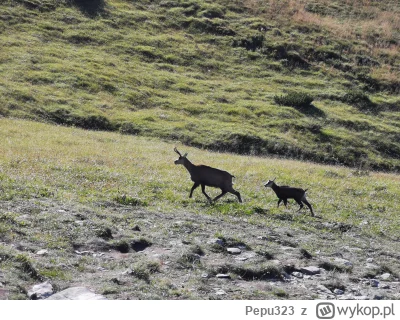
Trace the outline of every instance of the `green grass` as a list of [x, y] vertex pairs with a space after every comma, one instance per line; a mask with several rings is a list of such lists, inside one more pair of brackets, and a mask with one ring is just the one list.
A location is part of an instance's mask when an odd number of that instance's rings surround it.
[[[19, 1], [5, 1], [1, 6], [0, 40], [3, 45], [0, 54], [0, 115], [91, 129], [111, 131], [178, 141], [184, 144], [216, 151], [225, 151], [243, 154], [272, 155], [361, 168], [398, 171], [400, 164], [399, 126], [400, 122], [399, 77], [399, 47], [398, 20], [395, 15], [400, 9], [396, 2], [381, 3], [356, 1], [353, 5], [346, 1], [275, 1], [231, 3], [225, 0], [211, 1], [131, 1], [117, 0], [95, 1], [99, 7], [79, 5], [77, 1]], [[292, 92], [314, 98], [312, 108], [299, 109], [295, 106], [281, 106], [274, 101], [274, 97], [284, 96]], [[362, 102], [349, 96], [350, 92], [362, 93]], [[349, 32], [343, 29], [343, 25], [356, 26]]]
[[[247, 216], [261, 216], [271, 223], [284, 223], [288, 219], [302, 229], [312, 228], [305, 221], [313, 221], [306, 210], [304, 215], [294, 215], [298, 205], [291, 203], [289, 213], [282, 208], [276, 208], [277, 199], [274, 193], [263, 186], [263, 182], [276, 177], [278, 185], [290, 185], [309, 189], [308, 197], [317, 215], [334, 222], [359, 227], [366, 233], [398, 237], [400, 222], [398, 217], [400, 181], [399, 175], [356, 170], [342, 167], [329, 166], [297, 161], [209, 152], [178, 145], [181, 152], [188, 152], [188, 158], [195, 163], [202, 163], [226, 170], [236, 176], [235, 187], [242, 195], [244, 203], [240, 205], [233, 195], [227, 195], [211, 206], [201, 192], [196, 190], [192, 199], [187, 198], [192, 184], [185, 167], [173, 165], [176, 155], [173, 150], [175, 144], [144, 138], [104, 132], [94, 132], [85, 130], [3, 118], [0, 122], [0, 137], [3, 142], [0, 154], [0, 200], [33, 199], [52, 199], [60, 201], [105, 206], [110, 202], [157, 212], [173, 212], [178, 209], [212, 215]], [[11, 238], [17, 238], [16, 231], [28, 228], [10, 213], [0, 219], [0, 227]], [[63, 248], [67, 245], [62, 236], [46, 238], [46, 234], [35, 235], [50, 246]], [[208, 188], [208, 193], [215, 197], [220, 190]], [[111, 224], [100, 227], [92, 226], [97, 233]], [[124, 240], [113, 240], [116, 244]], [[106, 234], [111, 238], [109, 229]]]

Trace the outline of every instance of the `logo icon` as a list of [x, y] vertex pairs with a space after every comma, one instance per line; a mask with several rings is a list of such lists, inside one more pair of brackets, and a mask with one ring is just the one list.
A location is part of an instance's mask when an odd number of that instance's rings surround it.
[[335, 316], [335, 305], [332, 303], [318, 303], [316, 307], [316, 314], [317, 318], [322, 319], [333, 319]]

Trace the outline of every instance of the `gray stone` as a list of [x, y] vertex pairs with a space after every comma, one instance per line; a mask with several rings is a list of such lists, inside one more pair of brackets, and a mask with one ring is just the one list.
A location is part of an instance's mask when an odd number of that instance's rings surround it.
[[334, 261], [336, 263], [339, 265], [345, 266], [348, 267], [352, 267], [353, 265], [350, 261], [342, 258], [335, 258]]
[[379, 285], [379, 281], [375, 279], [370, 279], [370, 283], [371, 287], [378, 287]]
[[49, 300], [108, 300], [103, 296], [95, 293], [84, 287], [72, 287], [54, 294], [48, 298], [46, 299]]
[[229, 274], [217, 274], [216, 277], [222, 279], [230, 279], [231, 278]]
[[390, 289], [390, 285], [386, 284], [381, 284], [383, 285], [379, 284], [379, 288], [384, 289]]
[[225, 295], [226, 293], [224, 290], [220, 289], [216, 289], [216, 290], [215, 294], [218, 295]]
[[204, 273], [200, 276], [203, 278], [208, 278], [208, 274], [206, 273]]
[[244, 261], [248, 260], [248, 257], [238, 257], [236, 258], [235, 259], [235, 260], [240, 261]]
[[42, 255], [43, 256], [48, 254], [48, 250], [44, 249], [38, 251], [37, 250], [36, 255]]
[[309, 267], [304, 267], [300, 268], [300, 271], [305, 274], [310, 275], [312, 275], [319, 274], [321, 270], [320, 268], [313, 266], [307, 266]]
[[231, 254], [240, 254], [241, 252], [242, 251], [238, 248], [227, 248], [227, 252]]
[[210, 240], [209, 239], [208, 244], [217, 244], [221, 246], [224, 246], [224, 242], [223, 240], [218, 238], [215, 238]]
[[53, 294], [53, 289], [52, 285], [48, 282], [46, 280], [46, 282], [39, 284], [35, 285], [29, 290], [28, 291], [28, 295], [29, 299], [34, 300], [42, 299], [46, 299], [47, 298]]
[[378, 265], [370, 263], [367, 263], [365, 268], [368, 269], [372, 270], [376, 270], [380, 268]]
[[333, 290], [334, 294], [339, 295], [343, 295], [344, 293], [344, 291], [340, 289], [337, 288]]
[[133, 274], [133, 270], [129, 268], [120, 274], [125, 275], [132, 275]]
[[336, 298], [338, 298], [338, 300], [355, 300], [355, 297], [353, 295], [349, 294], [347, 295], [342, 295]]
[[372, 258], [367, 258], [366, 261], [367, 263], [371, 263], [375, 260]]
[[317, 285], [317, 290], [324, 293], [328, 294], [332, 294], [331, 290], [329, 289], [323, 285]]
[[390, 281], [392, 277], [393, 276], [389, 273], [385, 273], [381, 275], [380, 274], [379, 278], [384, 281]]
[[299, 272], [292, 272], [292, 276], [293, 276], [297, 278], [301, 278], [299, 279], [303, 278], [303, 273]]

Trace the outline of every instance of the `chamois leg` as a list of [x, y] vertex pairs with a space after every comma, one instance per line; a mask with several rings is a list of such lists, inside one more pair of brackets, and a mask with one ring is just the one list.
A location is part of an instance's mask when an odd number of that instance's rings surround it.
[[311, 205], [307, 200], [303, 199], [302, 202], [306, 204], [309, 208], [311, 212], [311, 215], [314, 216], [313, 210]]
[[287, 199], [282, 200], [284, 201], [284, 204], [287, 209], [288, 200], [287, 202]]
[[232, 186], [230, 186], [229, 190], [228, 188], [228, 192], [229, 192], [237, 196], [239, 202], [242, 203], [242, 201], [240, 193], [238, 191], [234, 190]]
[[205, 191], [205, 185], [203, 184], [201, 184], [202, 192], [206, 197], [211, 204], [212, 202], [212, 200]]
[[280, 203], [284, 200], [283, 199], [279, 198], [277, 206], [279, 208]]
[[222, 193], [214, 198], [213, 201], [214, 203], [216, 201], [227, 193], [227, 191], [221, 189], [222, 191]]
[[198, 183], [194, 183], [194, 184], [191, 189], [190, 193], [189, 198], [192, 198], [193, 191], [201, 184]]
[[242, 203], [242, 201], [240, 193], [237, 191], [233, 191], [235, 192], [230, 192], [233, 194], [237, 196], [239, 203]]
[[299, 200], [295, 199], [295, 200], [300, 206], [299, 211], [298, 209], [298, 213], [304, 206], [303, 203]]

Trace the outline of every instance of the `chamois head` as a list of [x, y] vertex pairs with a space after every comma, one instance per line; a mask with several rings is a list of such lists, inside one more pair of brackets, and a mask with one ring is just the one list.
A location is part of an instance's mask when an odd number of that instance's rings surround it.
[[176, 165], [180, 164], [184, 164], [184, 160], [186, 159], [187, 155], [187, 153], [186, 153], [182, 156], [180, 152], [178, 151], [176, 147], [175, 146], [174, 150], [179, 156], [179, 158], [174, 162]]
[[276, 178], [272, 179], [274, 180], [268, 180], [267, 183], [264, 184], [265, 187], [272, 187], [272, 185], [273, 185]]

